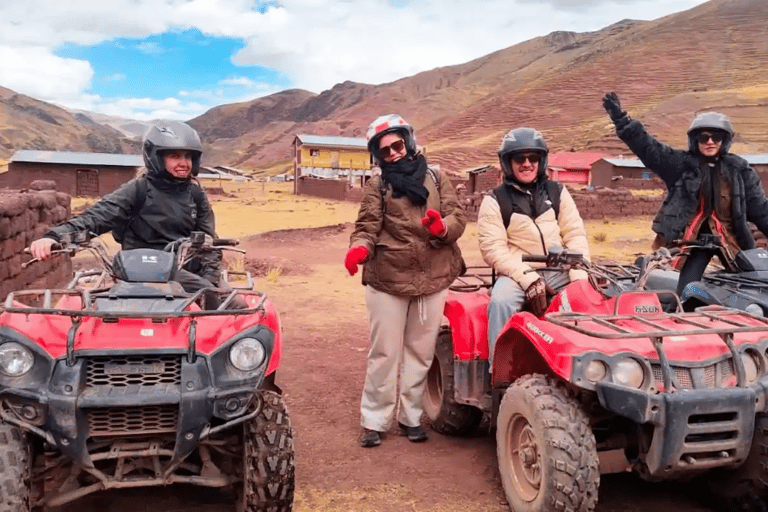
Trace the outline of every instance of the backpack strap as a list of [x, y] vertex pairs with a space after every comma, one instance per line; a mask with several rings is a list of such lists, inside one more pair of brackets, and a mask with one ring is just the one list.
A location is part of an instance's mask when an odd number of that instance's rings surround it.
[[[507, 191], [506, 187], [503, 183], [491, 191], [492, 194], [499, 204], [501, 214], [505, 229], [508, 229], [513, 211], [513, 206], [511, 194]], [[560, 196], [563, 185], [556, 181], [546, 180], [544, 184], [548, 196], [556, 217], [559, 218], [560, 200]]]
[[129, 227], [138, 216], [146, 200], [148, 185], [146, 177], [141, 177], [136, 179], [136, 186], [134, 192], [134, 199], [132, 204], [133, 208], [133, 212], [130, 218], [123, 224], [122, 228], [113, 230], [112, 232], [114, 240], [121, 245], [124, 238], [125, 233]]

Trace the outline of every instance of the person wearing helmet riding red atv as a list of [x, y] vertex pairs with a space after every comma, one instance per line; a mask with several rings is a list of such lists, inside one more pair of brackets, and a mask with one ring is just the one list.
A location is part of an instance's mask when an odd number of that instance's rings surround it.
[[[203, 145], [197, 132], [187, 124], [175, 121], [159, 122], [147, 130], [142, 141], [145, 171], [96, 203], [82, 213], [55, 227], [29, 246], [33, 258], [48, 259], [53, 244], [59, 242], [64, 234], [79, 231], [85, 231], [99, 235], [111, 231], [123, 249], [151, 248], [162, 249], [169, 243], [188, 236], [194, 231], [201, 231], [215, 238], [214, 213], [204, 191], [193, 179], [199, 172]], [[192, 260], [186, 269], [180, 270], [175, 278], [188, 293], [218, 284], [220, 275], [221, 251], [211, 251], [210, 254]]]
[[492, 289], [488, 313], [489, 360], [493, 362], [493, 351], [497, 337], [510, 316], [520, 310], [527, 301], [536, 317], [542, 315], [547, 307], [547, 294], [552, 295], [573, 280], [588, 278], [584, 270], [572, 270], [568, 273], [537, 272], [534, 264], [522, 262], [522, 255], [546, 255], [552, 247], [562, 247], [578, 251], [588, 260], [589, 250], [585, 228], [576, 206], [567, 189], [557, 182], [549, 180], [546, 173], [549, 148], [541, 133], [533, 128], [523, 127], [511, 130], [504, 136], [498, 154], [504, 177], [503, 183], [484, 197], [479, 210], [477, 223], [480, 251], [485, 262], [493, 268], [498, 276]]
[[424, 441], [428, 438], [421, 426], [422, 402], [426, 376], [432, 361], [449, 285], [460, 274], [463, 263], [457, 241], [465, 229], [466, 216], [447, 177], [429, 166], [425, 157], [417, 146], [412, 127], [397, 114], [378, 117], [369, 127], [366, 136], [373, 161], [380, 170], [368, 180], [344, 264], [351, 276], [363, 265], [362, 282], [366, 289], [366, 301], [370, 322], [370, 345], [365, 382], [361, 402], [361, 446], [366, 447], [378, 446], [393, 419], [398, 398], [398, 371], [401, 358], [403, 366], [400, 384], [398, 422], [401, 433], [414, 443]]
[[[705, 112], [696, 116], [688, 129], [688, 150], [674, 149], [651, 136], [639, 121], [631, 118], [622, 110], [618, 96], [612, 92], [604, 95], [603, 104], [615, 126], [617, 134], [648, 168], [663, 180], [667, 189], [667, 194], [653, 222], [652, 229], [657, 235], [652, 246], [654, 250], [664, 246], [670, 248], [684, 245], [683, 241], [695, 241], [701, 233], [718, 235], [723, 243], [726, 257], [732, 261], [739, 251], [756, 247], [748, 222], [753, 222], [762, 233], [768, 234], [768, 203], [758, 175], [743, 158], [728, 152], [735, 136], [729, 117], [717, 112]], [[700, 279], [714, 254], [713, 250], [693, 248], [686, 258], [679, 258], [675, 266], [681, 270], [676, 293], [681, 294], [687, 284]]]

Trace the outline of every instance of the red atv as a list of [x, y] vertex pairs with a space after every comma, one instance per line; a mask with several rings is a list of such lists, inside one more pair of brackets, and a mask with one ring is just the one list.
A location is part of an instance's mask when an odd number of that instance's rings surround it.
[[[173, 278], [175, 271], [200, 252], [232, 245], [237, 241], [213, 240], [200, 232], [168, 246], [168, 251], [142, 249], [119, 251], [112, 261], [99, 241], [82, 237], [64, 244], [60, 251], [92, 250], [105, 270], [77, 273], [67, 288], [11, 292], [0, 310], [0, 479], [3, 483], [0, 512], [27, 512], [37, 506], [58, 506], [99, 490], [181, 483], [221, 488], [233, 485], [238, 492], [238, 511], [291, 511], [294, 491], [294, 460], [292, 428], [275, 376], [281, 357], [281, 333], [277, 311], [264, 293], [252, 291], [252, 281], [243, 289], [209, 289], [188, 295]], [[219, 300], [218, 309], [201, 309], [202, 298], [213, 293]]]
[[[547, 271], [587, 270], [591, 279], [571, 283], [556, 296], [541, 319], [523, 310], [510, 318], [497, 339], [491, 373], [488, 360], [487, 319], [490, 276], [477, 276], [478, 284], [461, 277], [449, 294], [444, 313], [449, 323], [438, 335], [436, 355], [428, 376], [424, 407], [435, 431], [456, 435], [469, 434], [485, 416], [495, 428], [500, 476], [510, 508], [516, 512], [593, 511], [597, 502], [600, 474], [632, 469], [648, 480], [701, 477], [718, 484], [716, 491], [733, 502], [764, 494], [768, 480], [768, 319], [737, 310], [708, 305], [693, 312], [683, 312], [677, 297], [678, 312], [663, 313], [659, 295], [670, 292], [625, 291], [624, 276], [609, 268], [587, 263], [581, 256], [566, 251], [527, 261], [545, 261]], [[663, 262], [649, 257], [646, 272]]]

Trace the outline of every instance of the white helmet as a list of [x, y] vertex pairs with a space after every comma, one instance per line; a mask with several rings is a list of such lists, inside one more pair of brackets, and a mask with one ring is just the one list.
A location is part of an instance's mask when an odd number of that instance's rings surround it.
[[375, 163], [380, 164], [381, 160], [379, 153], [379, 141], [382, 136], [388, 133], [397, 132], [402, 136], [405, 142], [407, 153], [413, 156], [416, 152], [416, 142], [413, 127], [403, 119], [400, 115], [394, 114], [387, 114], [389, 115], [380, 116], [369, 125], [366, 134], [367, 145]]

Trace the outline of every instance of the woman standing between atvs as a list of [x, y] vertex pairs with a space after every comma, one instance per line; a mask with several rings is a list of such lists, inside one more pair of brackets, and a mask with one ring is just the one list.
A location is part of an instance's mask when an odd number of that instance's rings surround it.
[[403, 365], [400, 383], [398, 421], [400, 432], [413, 442], [424, 442], [428, 436], [421, 427], [422, 401], [427, 373], [431, 364], [449, 285], [460, 274], [463, 263], [457, 241], [465, 229], [466, 218], [448, 178], [427, 164], [427, 160], [417, 146], [412, 127], [398, 114], [379, 116], [367, 130], [368, 149], [381, 172], [368, 180], [344, 264], [351, 276], [363, 264], [362, 277], [370, 323], [370, 347], [361, 405], [361, 446], [366, 447], [378, 446], [394, 417], [398, 398], [398, 371], [401, 358]]
[[[644, 164], [665, 182], [667, 194], [653, 222], [653, 229], [657, 236], [653, 245], [654, 250], [663, 247], [676, 247], [695, 240], [702, 234], [712, 234], [721, 237], [728, 266], [739, 251], [754, 248], [756, 243], [747, 222], [753, 222], [762, 233], [768, 235], [768, 202], [757, 174], [744, 159], [728, 152], [735, 136], [729, 117], [717, 112], [707, 112], [697, 115], [688, 129], [689, 150], [674, 149], [651, 136], [639, 121], [631, 118], [622, 109], [617, 95], [612, 92], [605, 95], [603, 104], [615, 126], [617, 134]], [[679, 296], [687, 284], [700, 279], [716, 250], [692, 248], [687, 257], [678, 259], [676, 267], [681, 270], [677, 290]]]

